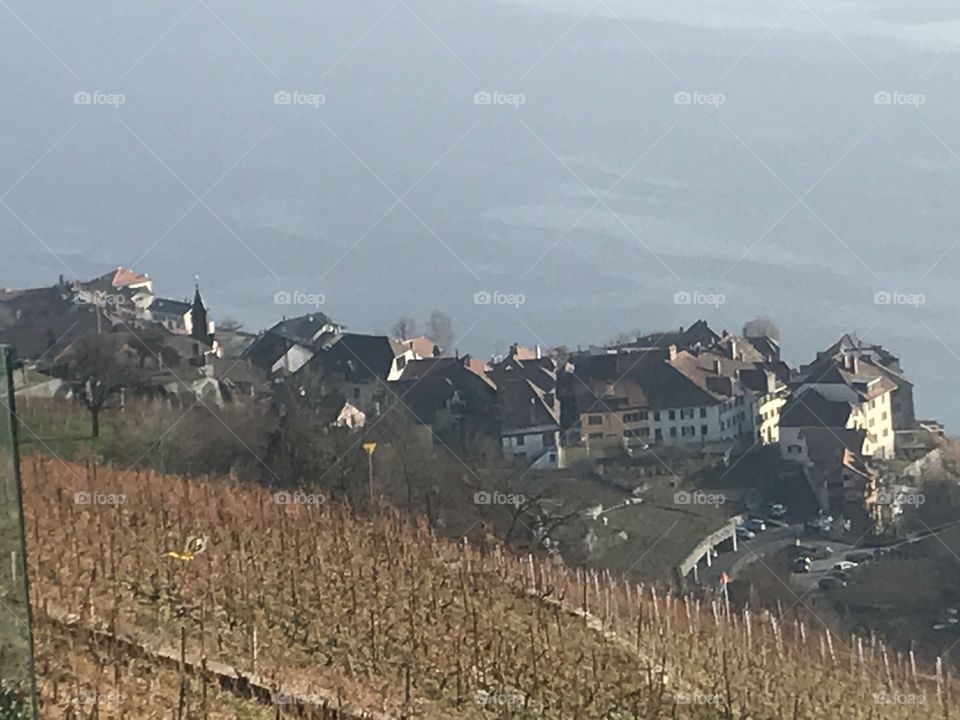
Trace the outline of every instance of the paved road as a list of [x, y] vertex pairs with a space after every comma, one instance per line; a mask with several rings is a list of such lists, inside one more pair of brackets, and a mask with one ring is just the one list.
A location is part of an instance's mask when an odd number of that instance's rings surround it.
[[802, 537], [802, 525], [798, 524], [779, 528], [773, 528], [758, 534], [753, 540], [738, 540], [738, 550], [723, 552], [714, 559], [710, 568], [701, 568], [701, 576], [704, 583], [710, 585], [719, 583], [721, 572], [735, 578], [749, 564], [772, 554], [782, 547], [792, 544], [796, 538]]

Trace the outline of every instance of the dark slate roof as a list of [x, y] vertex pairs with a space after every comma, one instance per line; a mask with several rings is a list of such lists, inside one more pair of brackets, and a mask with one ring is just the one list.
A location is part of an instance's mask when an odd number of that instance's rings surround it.
[[390, 372], [395, 355], [388, 337], [350, 333], [343, 333], [331, 344], [317, 353], [316, 357], [325, 373], [335, 372], [342, 373], [348, 382], [367, 382], [374, 379], [386, 380]]
[[192, 308], [191, 303], [169, 299], [159, 298], [155, 298], [148, 309], [152, 312], [173, 315], [183, 316], [190, 312]]
[[309, 345], [315, 340], [316, 334], [326, 326], [335, 324], [328, 316], [321, 312], [316, 312], [293, 318], [285, 319], [277, 323], [267, 332], [281, 336], [304, 345]]
[[844, 428], [849, 420], [851, 409], [850, 403], [828, 400], [815, 390], [809, 390], [798, 396], [792, 396], [782, 410], [780, 416], [780, 427], [811, 427]]
[[554, 392], [544, 392], [531, 381], [519, 375], [498, 383], [498, 400], [499, 414], [502, 432], [506, 434], [526, 428], [559, 425], [559, 405]]

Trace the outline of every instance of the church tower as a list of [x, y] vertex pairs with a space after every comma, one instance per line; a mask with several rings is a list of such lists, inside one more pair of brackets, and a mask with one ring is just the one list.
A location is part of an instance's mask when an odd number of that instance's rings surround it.
[[207, 311], [203, 303], [199, 288], [199, 279], [197, 278], [195, 289], [195, 294], [191, 310], [191, 336], [208, 343], [210, 342], [210, 336], [208, 330], [208, 320]]

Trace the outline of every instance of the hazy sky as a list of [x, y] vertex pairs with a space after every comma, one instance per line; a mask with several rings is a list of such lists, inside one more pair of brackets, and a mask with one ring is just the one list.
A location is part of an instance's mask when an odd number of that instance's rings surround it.
[[[549, 344], [601, 342], [621, 330], [654, 330], [704, 319], [734, 329], [753, 314], [768, 313], [780, 322], [787, 359], [800, 363], [848, 329], [890, 346], [918, 385], [919, 414], [959, 422], [954, 378], [960, 366], [960, 328], [955, 321], [960, 157], [957, 92], [960, 61], [960, 6], [945, 0], [713, 0], [641, 4], [631, 0], [474, 1], [368, 0], [321, 4], [299, 0], [175, 0], [154, 4], [98, 0], [1, 0], [0, 7], [0, 234], [4, 254], [0, 286], [51, 284], [59, 274], [89, 277], [121, 264], [152, 274], [160, 294], [185, 297], [198, 273], [215, 317], [234, 316], [254, 329], [309, 308], [275, 305], [278, 290], [325, 296], [324, 311], [360, 331], [386, 331], [401, 312], [420, 318], [439, 308], [453, 316], [461, 350], [486, 355], [516, 340]], [[523, 305], [475, 305], [476, 291], [523, 295]]]

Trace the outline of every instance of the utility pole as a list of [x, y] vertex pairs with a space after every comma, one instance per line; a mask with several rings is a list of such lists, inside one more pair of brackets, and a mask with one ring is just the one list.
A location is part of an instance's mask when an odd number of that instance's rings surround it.
[[368, 472], [369, 494], [371, 507], [372, 509], [374, 501], [373, 480], [373, 454], [378, 443], [372, 442], [364, 443], [362, 447], [368, 456]]

